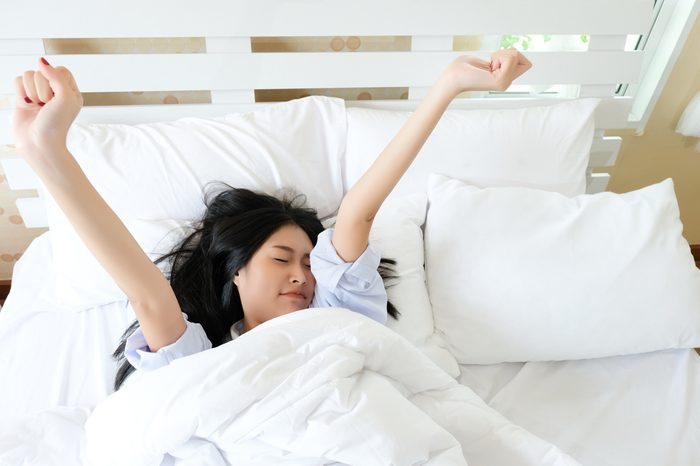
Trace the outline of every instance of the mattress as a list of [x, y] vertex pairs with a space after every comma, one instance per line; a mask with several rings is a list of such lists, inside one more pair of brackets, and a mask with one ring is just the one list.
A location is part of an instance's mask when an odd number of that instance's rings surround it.
[[515, 423], [561, 448], [584, 465], [607, 466], [700, 466], [700, 356], [692, 349], [675, 349], [642, 354], [574, 361], [507, 363], [486, 366], [460, 365], [460, 382], [470, 387], [490, 405]]
[[[491, 365], [461, 365], [460, 383], [469, 386], [491, 406], [515, 423], [559, 447], [585, 465], [606, 466], [700, 466], [700, 358], [692, 348], [578, 361], [507, 363]], [[0, 422], [7, 423], [31, 413], [38, 413], [58, 407], [93, 406], [110, 394], [116, 366], [110, 356], [122, 332], [134, 318], [124, 302], [115, 302], [77, 312], [61, 307], [53, 296], [49, 232], [34, 240], [15, 267], [12, 292], [0, 314], [0, 373], [13, 375], [0, 384]]]

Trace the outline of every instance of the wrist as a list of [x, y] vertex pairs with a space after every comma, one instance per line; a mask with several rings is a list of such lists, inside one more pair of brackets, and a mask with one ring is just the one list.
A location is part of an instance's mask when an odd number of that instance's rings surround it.
[[66, 162], [72, 160], [72, 155], [65, 145], [57, 144], [56, 145], [41, 147], [35, 147], [29, 150], [24, 150], [18, 146], [17, 150], [36, 174], [41, 178], [59, 173], [66, 164]]
[[448, 66], [441, 74], [436, 84], [436, 87], [440, 88], [442, 93], [449, 97], [451, 100], [461, 93], [471, 90], [461, 87], [459, 81], [453, 68]]
[[440, 101], [446, 106], [458, 95], [463, 91], [458, 87], [456, 82], [451, 74], [446, 72], [443, 72], [430, 90], [430, 94], [432, 94], [434, 100]]

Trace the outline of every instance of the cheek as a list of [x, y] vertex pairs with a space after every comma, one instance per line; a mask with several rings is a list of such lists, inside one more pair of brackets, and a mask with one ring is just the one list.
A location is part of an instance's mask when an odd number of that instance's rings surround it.
[[243, 292], [252, 296], [259, 295], [260, 291], [265, 289], [265, 283], [269, 283], [269, 272], [266, 271], [264, 265], [262, 265], [251, 262], [247, 267], [239, 272], [238, 283], [239, 290], [243, 291]]

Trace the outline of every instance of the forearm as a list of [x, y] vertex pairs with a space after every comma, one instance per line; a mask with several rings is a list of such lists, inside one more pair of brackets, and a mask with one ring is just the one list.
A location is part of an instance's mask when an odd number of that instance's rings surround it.
[[385, 200], [412, 163], [452, 100], [458, 93], [450, 83], [446, 76], [442, 75], [399, 131], [364, 174], [346, 194], [340, 206], [336, 223], [333, 244], [341, 258], [347, 261], [354, 261], [365, 249], [374, 217]]
[[339, 210], [351, 210], [362, 218], [371, 221], [382, 204], [415, 159], [420, 150], [444, 113], [450, 103], [456, 95], [455, 91], [438, 81], [430, 90], [403, 126], [359, 180], [355, 184], [346, 195]]
[[124, 225], [91, 184], [67, 148], [62, 147], [50, 153], [44, 153], [41, 157], [27, 160], [64, 213], [86, 246], [132, 302], [146, 303], [152, 302], [165, 291], [171, 290], [169, 284], [155, 264], [150, 260]]

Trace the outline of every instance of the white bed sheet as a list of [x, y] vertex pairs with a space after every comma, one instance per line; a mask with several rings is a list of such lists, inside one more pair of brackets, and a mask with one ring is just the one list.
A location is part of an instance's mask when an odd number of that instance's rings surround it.
[[116, 302], [76, 312], [61, 306], [53, 294], [53, 280], [50, 266], [51, 248], [47, 232], [34, 239], [14, 268], [12, 289], [0, 313], [0, 373], [2, 377], [0, 384], [0, 428], [27, 414], [35, 413], [58, 406], [93, 405], [111, 393], [117, 366], [110, 356], [116, 347], [123, 331], [135, 318], [124, 302]]
[[485, 366], [461, 365], [460, 383], [469, 386], [491, 406], [515, 423], [561, 448], [584, 465], [607, 466], [700, 466], [700, 356], [692, 349], [674, 349], [642, 354], [573, 361], [513, 363], [505, 363]]

